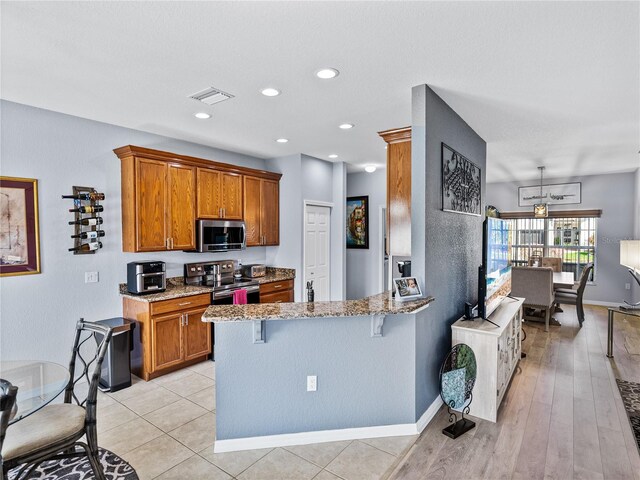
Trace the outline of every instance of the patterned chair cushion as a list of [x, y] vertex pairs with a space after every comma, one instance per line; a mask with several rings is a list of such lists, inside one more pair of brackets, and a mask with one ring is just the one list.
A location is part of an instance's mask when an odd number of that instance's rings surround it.
[[5, 461], [18, 457], [22, 457], [59, 441], [84, 434], [84, 429], [86, 412], [84, 408], [74, 404], [57, 404], [46, 406], [37, 412], [23, 419], [8, 427], [2, 450], [2, 456]]

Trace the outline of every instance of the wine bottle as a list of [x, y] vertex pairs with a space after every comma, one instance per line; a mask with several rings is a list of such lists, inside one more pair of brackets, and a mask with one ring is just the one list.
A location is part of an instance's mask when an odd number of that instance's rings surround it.
[[83, 232], [79, 234], [75, 235], [71, 235], [71, 238], [90, 239], [96, 239], [96, 238], [105, 236], [105, 231], [101, 230], [96, 230], [98, 231], [91, 231]]
[[80, 246], [76, 248], [72, 248], [68, 249], [69, 251], [80, 252], [85, 252], [97, 250], [97, 249], [102, 248], [102, 243], [100, 242], [94, 242], [90, 243], [82, 244]]
[[73, 209], [69, 209], [69, 212], [86, 213], [93, 213], [102, 212], [105, 208], [101, 205], [96, 205], [94, 206], [81, 206], [77, 208]]
[[100, 217], [94, 217], [92, 218], [84, 218], [77, 221], [72, 221], [68, 222], [70, 226], [71, 225], [78, 225], [91, 226], [100, 225], [103, 223], [103, 219]]
[[81, 193], [74, 195], [62, 195], [62, 199], [69, 199], [89, 201], [98, 201], [106, 199], [104, 193], [94, 192], [90, 192], [88, 193]]

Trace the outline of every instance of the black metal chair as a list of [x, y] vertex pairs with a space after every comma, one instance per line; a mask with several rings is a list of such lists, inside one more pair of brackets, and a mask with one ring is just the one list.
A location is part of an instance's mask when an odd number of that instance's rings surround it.
[[559, 288], [555, 290], [555, 298], [558, 303], [563, 304], [576, 305], [577, 316], [581, 327], [585, 318], [584, 316], [583, 297], [585, 288], [588, 280], [594, 267], [594, 263], [588, 263], [583, 270], [576, 290]]
[[0, 480], [4, 480], [5, 479], [3, 464], [2, 449], [11, 414], [15, 405], [18, 388], [14, 386], [6, 380], [0, 379], [0, 458]]
[[[100, 480], [106, 479], [99, 460], [96, 423], [97, 405], [97, 393], [102, 364], [112, 333], [112, 328], [80, 319], [76, 326], [75, 340], [69, 368], [70, 372], [70, 380], [65, 390], [64, 403], [48, 405], [29, 416], [8, 427], [6, 437], [2, 446], [3, 474], [16, 467], [22, 465], [16, 478], [20, 478], [25, 471], [26, 477], [43, 461], [87, 455], [95, 477]], [[85, 400], [80, 400], [76, 392], [76, 386], [83, 378], [89, 384]], [[91, 344], [90, 339], [95, 340], [95, 349]], [[85, 434], [87, 443], [80, 441]], [[76, 373], [76, 360], [79, 360], [78, 368]]]

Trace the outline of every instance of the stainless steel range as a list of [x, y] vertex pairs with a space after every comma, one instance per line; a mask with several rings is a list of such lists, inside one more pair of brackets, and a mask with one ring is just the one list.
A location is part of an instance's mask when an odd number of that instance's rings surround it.
[[216, 305], [233, 303], [233, 291], [240, 289], [246, 289], [248, 303], [259, 303], [259, 284], [257, 280], [249, 278], [236, 278], [234, 275], [238, 268], [237, 261], [231, 260], [224, 260], [220, 261], [216, 261], [184, 264], [184, 282], [188, 285], [213, 286], [212, 299], [212, 304]]

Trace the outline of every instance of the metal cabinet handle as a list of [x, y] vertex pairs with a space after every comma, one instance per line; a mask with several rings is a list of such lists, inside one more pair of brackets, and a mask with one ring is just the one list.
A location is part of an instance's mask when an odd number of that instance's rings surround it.
[[166, 238], [165, 243], [166, 250], [167, 249], [171, 248], [169, 246], [169, 238]]
[[174, 241], [173, 237], [170, 239], [171, 243], [170, 241], [171, 245], [171, 249], [175, 248], [174, 247]]
[[183, 303], [179, 303], [178, 306], [182, 306], [189, 305], [193, 302], [181, 302]]
[[181, 326], [184, 326], [184, 314], [181, 314]]
[[279, 288], [283, 286], [280, 284], [276, 285], [274, 285], [273, 288]]
[[188, 327], [189, 323], [189, 314], [184, 314], [185, 318], [185, 323]]

